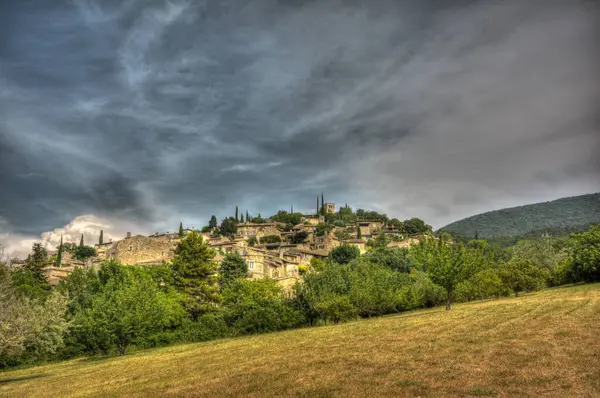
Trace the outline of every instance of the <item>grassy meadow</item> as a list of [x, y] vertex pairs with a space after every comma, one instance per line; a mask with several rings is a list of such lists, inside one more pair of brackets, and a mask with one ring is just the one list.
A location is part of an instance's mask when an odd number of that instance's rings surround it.
[[448, 313], [442, 307], [342, 324], [140, 351], [124, 357], [79, 359], [41, 366], [0, 372], [0, 396], [33, 397], [105, 396], [221, 396], [275, 397], [284, 396], [317, 397], [341, 396], [364, 397], [385, 396], [438, 397], [442, 396], [553, 397], [600, 397], [600, 283], [551, 289], [514, 298], [458, 304]]

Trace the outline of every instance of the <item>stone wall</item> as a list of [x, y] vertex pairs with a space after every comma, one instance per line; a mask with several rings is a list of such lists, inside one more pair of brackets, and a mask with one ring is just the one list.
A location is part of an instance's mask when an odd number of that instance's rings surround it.
[[126, 238], [113, 244], [104, 254], [107, 259], [115, 259], [124, 264], [132, 265], [153, 264], [159, 264], [163, 262], [168, 262], [173, 259], [179, 238], [172, 234], [158, 235], [148, 237], [139, 235]]

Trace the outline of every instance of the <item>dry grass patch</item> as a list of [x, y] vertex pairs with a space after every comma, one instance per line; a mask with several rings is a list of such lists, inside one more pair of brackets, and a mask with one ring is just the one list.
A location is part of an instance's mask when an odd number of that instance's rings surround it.
[[440, 308], [337, 325], [149, 350], [124, 357], [104, 359], [81, 359], [32, 368], [0, 373], [0, 396], [126, 396], [247, 396], [252, 397], [411, 396], [510, 397], [564, 396], [592, 397], [600, 395], [600, 284], [553, 289], [525, 296], [481, 303], [458, 304], [449, 313]]

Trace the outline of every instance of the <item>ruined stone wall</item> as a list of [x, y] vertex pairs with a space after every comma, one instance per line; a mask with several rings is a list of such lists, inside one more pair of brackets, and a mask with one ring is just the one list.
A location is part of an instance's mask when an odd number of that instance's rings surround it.
[[279, 229], [273, 226], [274, 227], [269, 226], [271, 227], [261, 227], [257, 229], [256, 233], [256, 237], [260, 239], [261, 237], [275, 235], [277, 236], [281, 236]]
[[110, 249], [106, 250], [106, 258], [113, 258], [124, 264], [132, 265], [143, 264], [161, 264], [163, 261], [168, 262], [173, 259], [179, 239], [175, 238], [171, 235], [153, 236], [148, 237], [139, 235], [123, 239], [113, 244]]

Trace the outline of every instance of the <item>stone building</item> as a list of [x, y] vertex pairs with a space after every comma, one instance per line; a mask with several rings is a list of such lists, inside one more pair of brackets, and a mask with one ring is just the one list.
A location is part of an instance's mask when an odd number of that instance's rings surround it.
[[260, 238], [260, 237], [272, 235], [280, 236], [280, 232], [275, 223], [241, 223], [237, 225], [237, 236], [245, 238], [254, 237]]
[[303, 215], [305, 216], [300, 219], [303, 223], [316, 226], [317, 224], [326, 222], [324, 216], [320, 215], [316, 214], [318, 215]]
[[361, 231], [361, 234], [364, 239], [368, 239], [373, 238], [375, 232], [379, 231], [383, 226], [383, 222], [379, 221], [367, 220], [357, 221], [357, 223]]
[[128, 236], [124, 239], [111, 244], [110, 247], [103, 247], [107, 245], [96, 245], [97, 249], [103, 248], [104, 254], [104, 259], [115, 259], [124, 264], [131, 265], [147, 265], [158, 264], [171, 261], [175, 254], [175, 250], [180, 240], [179, 235], [174, 233], [158, 234], [147, 236], [138, 235], [132, 236], [128, 232]]
[[333, 203], [325, 203], [325, 212], [328, 214], [334, 214], [335, 212], [335, 204]]
[[364, 254], [366, 251], [366, 242], [362, 239], [350, 239], [343, 242], [344, 243], [353, 246], [357, 247], [360, 251], [361, 254]]

